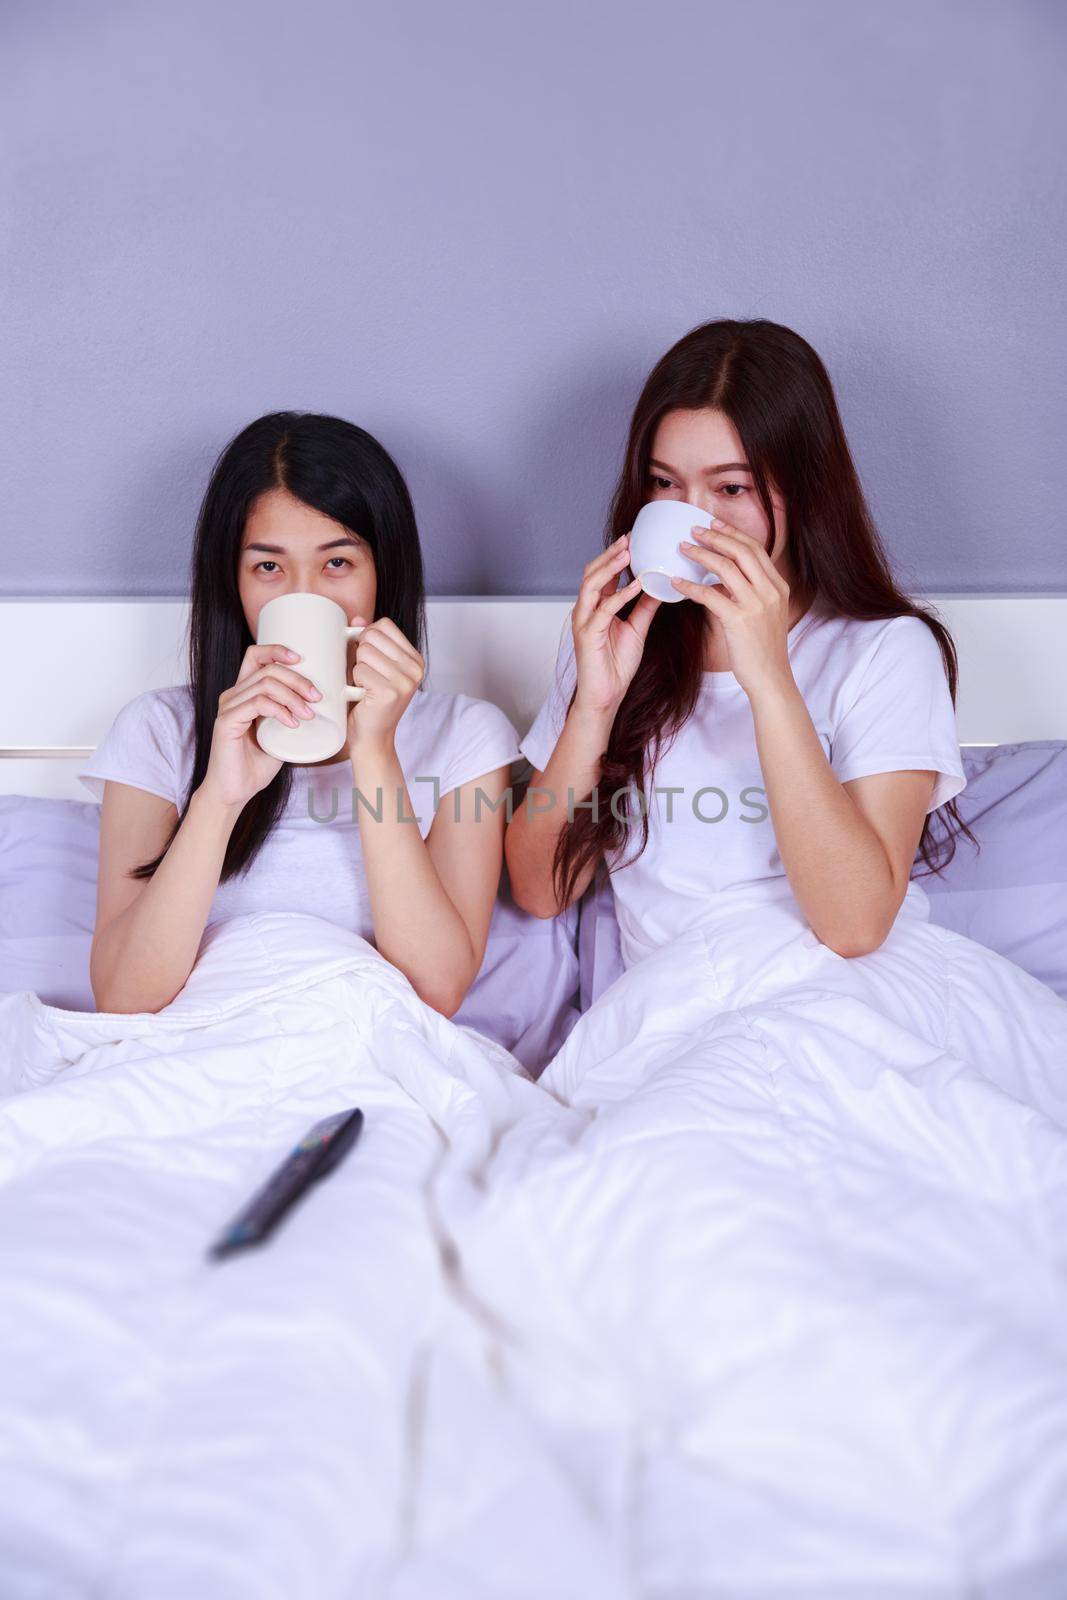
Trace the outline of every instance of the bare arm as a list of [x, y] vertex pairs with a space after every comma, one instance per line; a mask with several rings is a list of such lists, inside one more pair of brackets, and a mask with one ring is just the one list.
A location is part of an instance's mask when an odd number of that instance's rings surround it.
[[[641, 591], [637, 578], [620, 588], [617, 580], [629, 561], [629, 535], [623, 535], [586, 565], [571, 619], [576, 665], [576, 692], [545, 772], [535, 771], [525, 801], [515, 812], [507, 830], [504, 849], [515, 903], [531, 914], [549, 919], [567, 908], [558, 902], [551, 867], [559, 835], [568, 823], [568, 806], [588, 799], [599, 781], [602, 760], [616, 715], [640, 662], [651, 619], [661, 602], [643, 594], [625, 620], [616, 614]], [[597, 867], [593, 860], [580, 872], [570, 904], [584, 893]], [[534, 786], [548, 790], [548, 795], [534, 796]]]
[[[512, 894], [518, 906], [533, 915], [549, 919], [567, 908], [558, 902], [552, 879], [552, 864], [558, 836], [567, 823], [569, 797], [576, 803], [589, 797], [599, 780], [602, 758], [608, 742], [617, 708], [587, 708], [576, 701], [570, 710], [545, 772], [534, 770], [526, 797], [515, 811], [506, 835], [505, 851]], [[589, 862], [578, 878], [572, 900], [579, 899], [595, 873], [596, 861]], [[536, 795], [535, 789], [547, 790], [547, 795]]]
[[[363, 798], [359, 810], [361, 845], [377, 950], [406, 976], [421, 999], [447, 1017], [455, 1014], [480, 967], [500, 878], [508, 767], [501, 767], [446, 793], [437, 809], [426, 841], [421, 836], [395, 746], [396, 726], [426, 673], [424, 658], [389, 617], [381, 617], [364, 627], [351, 673], [353, 683], [364, 688], [364, 697], [349, 711], [349, 750], [356, 789]], [[490, 804], [475, 802], [479, 788]]]
[[149, 880], [130, 878], [130, 870], [162, 852], [178, 814], [173, 802], [122, 782], [106, 782], [102, 809], [96, 921], [90, 960], [90, 977], [97, 1009], [113, 1012], [157, 1011], [172, 1001], [185, 983], [195, 962], [233, 828], [247, 801], [270, 782], [282, 764], [259, 748], [253, 728], [260, 715], [275, 715], [295, 727], [300, 715], [310, 715], [306, 703], [320, 694], [311, 681], [281, 661], [299, 659], [279, 645], [249, 646], [235, 684], [220, 696], [207, 772], [191, 799], [185, 818], [158, 868]]
[[[421, 837], [395, 747], [363, 749], [352, 759], [358, 788], [368, 804], [360, 807], [360, 835], [377, 950], [406, 976], [421, 999], [447, 1017], [455, 1014], [481, 966], [500, 878], [506, 812], [502, 802], [508, 782], [508, 767], [501, 767], [443, 796], [426, 840]], [[377, 819], [379, 786], [381, 790], [381, 821]]]
[[177, 814], [173, 803], [123, 783], [107, 782], [102, 809], [96, 925], [91, 949], [90, 976], [97, 1009], [117, 1013], [157, 1011], [174, 999], [192, 970], [219, 878], [228, 840], [241, 807], [228, 807], [197, 790], [168, 852], [150, 880], [131, 879], [128, 869], [154, 857], [163, 848]]
[[936, 776], [931, 770], [890, 772], [841, 783], [831, 769], [798, 686], [791, 678], [751, 696], [757, 746], [775, 836], [789, 882], [811, 927], [821, 942], [845, 957], [868, 954], [883, 943], [903, 902]]
[[723, 586], [705, 586], [675, 578], [675, 586], [714, 614], [726, 639], [733, 671], [748, 695], [773, 828], [787, 878], [812, 929], [823, 944], [845, 957], [869, 954], [885, 940], [902, 902], [935, 780], [931, 770], [891, 772], [841, 783], [830, 766], [793, 673], [788, 653], [789, 587], [758, 539], [717, 519], [713, 530], [693, 529], [694, 541], [681, 546], [699, 563], [720, 576]]

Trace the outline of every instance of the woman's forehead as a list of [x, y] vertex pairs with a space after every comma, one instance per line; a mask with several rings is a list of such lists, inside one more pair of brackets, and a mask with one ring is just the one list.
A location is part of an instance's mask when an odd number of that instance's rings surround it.
[[698, 470], [746, 463], [746, 456], [737, 432], [729, 418], [722, 412], [713, 408], [679, 409], [667, 412], [659, 421], [653, 439], [652, 454], [670, 460], [672, 453], [683, 458], [672, 464]]

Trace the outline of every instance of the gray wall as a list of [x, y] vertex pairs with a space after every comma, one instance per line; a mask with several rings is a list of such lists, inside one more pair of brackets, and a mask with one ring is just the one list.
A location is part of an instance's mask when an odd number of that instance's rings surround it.
[[596, 548], [630, 409], [650, 364], [689, 327], [711, 315], [767, 315], [801, 331], [827, 360], [871, 502], [903, 581], [916, 590], [1067, 590], [1064, 435], [1064, 4], [933, 0], [738, 0], [648, 5], [629, 0], [344, 4], [336, 0], [183, 0], [176, 4], [5, 0], [0, 25], [3, 119], [2, 591], [10, 595], [183, 594], [196, 507], [213, 455], [252, 416], [284, 406], [335, 411], [371, 429], [396, 456], [415, 494], [432, 593], [569, 593]]

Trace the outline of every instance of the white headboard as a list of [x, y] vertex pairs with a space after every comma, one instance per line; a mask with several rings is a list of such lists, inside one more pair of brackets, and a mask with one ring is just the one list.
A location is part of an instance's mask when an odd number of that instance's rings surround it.
[[[77, 766], [107, 730], [120, 707], [143, 690], [187, 681], [185, 637], [189, 605], [182, 599], [100, 599], [0, 600], [0, 662], [4, 671], [0, 716], [0, 792], [90, 798], [76, 777]], [[958, 722], [961, 743], [972, 745], [1067, 737], [1067, 596], [980, 596], [922, 595], [923, 604], [935, 610], [952, 633], [960, 659]], [[496, 702], [524, 734], [549, 686], [556, 650], [574, 597], [434, 597], [427, 601], [429, 688], [463, 692]]]

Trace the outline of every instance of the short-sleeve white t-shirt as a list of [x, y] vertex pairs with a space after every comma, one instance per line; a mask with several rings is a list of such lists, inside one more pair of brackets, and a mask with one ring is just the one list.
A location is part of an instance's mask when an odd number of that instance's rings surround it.
[[[639, 822], [621, 850], [608, 857], [623, 960], [627, 967], [702, 919], [710, 897], [731, 886], [761, 882], [788, 893], [788, 883], [769, 814], [749, 698], [731, 670], [704, 672], [695, 712], [660, 755], [651, 785], [644, 783], [650, 833], [642, 855], [620, 866], [639, 846]], [[928, 813], [951, 799], [965, 787], [954, 709], [936, 637], [920, 618], [909, 616], [860, 621], [831, 614], [817, 601], [790, 630], [787, 643], [792, 671], [832, 770], [841, 782], [884, 772], [923, 768], [937, 773]], [[519, 750], [543, 773], [560, 734], [576, 675], [570, 614], [564, 624], [553, 684]], [[907, 893], [916, 901], [925, 899], [912, 883]], [[567, 807], [566, 793], [554, 797], [556, 806]]]
[[[354, 803], [352, 762], [345, 756], [321, 766], [294, 766], [287, 805], [248, 869], [218, 885], [206, 926], [244, 913], [293, 910], [315, 914], [373, 940], [373, 927], [363, 865], [359, 818], [373, 827], [367, 807], [378, 807], [376, 793]], [[444, 797], [460, 786], [519, 759], [516, 728], [496, 705], [468, 695], [418, 690], [396, 724], [395, 747], [414, 815], [422, 838], [428, 835], [438, 805], [455, 805]], [[129, 784], [161, 796], [181, 808], [191, 778], [194, 760], [194, 710], [188, 684], [143, 692], [119, 711], [114, 724], [78, 776], [95, 797], [102, 800], [105, 779]], [[384, 793], [380, 804], [396, 810], [397, 796]]]

